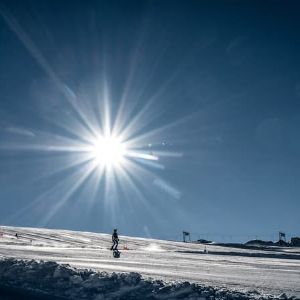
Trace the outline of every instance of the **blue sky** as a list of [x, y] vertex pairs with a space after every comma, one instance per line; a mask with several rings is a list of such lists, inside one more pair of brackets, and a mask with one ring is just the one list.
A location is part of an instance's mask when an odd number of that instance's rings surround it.
[[[0, 8], [0, 216], [1, 224], [27, 226], [41, 226], [107, 232], [117, 226], [122, 234], [168, 238], [179, 238], [182, 229], [191, 231], [194, 238], [209, 238], [241, 240], [256, 236], [271, 239], [280, 230], [292, 235], [299, 234], [300, 113], [300, 73], [299, 4], [295, 1], [43, 1], [0, 1]], [[109, 107], [110, 127], [121, 127], [121, 138], [125, 137], [124, 128], [133, 146], [126, 165], [113, 167], [112, 176], [105, 171], [99, 175], [99, 165], [88, 173], [85, 153], [78, 151], [83, 143], [94, 141], [89, 136], [91, 129], [103, 128]]]

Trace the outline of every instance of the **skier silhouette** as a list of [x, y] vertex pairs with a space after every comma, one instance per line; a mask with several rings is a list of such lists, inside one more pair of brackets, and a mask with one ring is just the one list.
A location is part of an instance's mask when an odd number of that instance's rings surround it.
[[118, 250], [117, 247], [118, 249], [118, 244], [119, 240], [118, 236], [117, 229], [114, 229], [112, 236], [112, 240], [113, 244], [111, 247], [111, 250]]

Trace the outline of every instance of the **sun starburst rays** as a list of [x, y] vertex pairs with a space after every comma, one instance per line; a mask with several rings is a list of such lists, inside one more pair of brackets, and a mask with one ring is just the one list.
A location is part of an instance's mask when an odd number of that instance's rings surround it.
[[[92, 99], [97, 102], [94, 110], [90, 103], [91, 99], [82, 92], [78, 96], [67, 87], [69, 102], [73, 102], [66, 117], [51, 120], [51, 124], [55, 124], [55, 128], [61, 128], [59, 132], [52, 133], [48, 131], [36, 130], [34, 138], [28, 137], [17, 142], [2, 144], [0, 148], [43, 154], [53, 158], [53, 164], [39, 179], [46, 180], [59, 174], [66, 174], [65, 178], [53, 185], [50, 190], [53, 195], [59, 195], [43, 219], [42, 225], [47, 224], [64, 205], [85, 185], [89, 186], [90, 191], [87, 198], [94, 198], [87, 201], [90, 209], [97, 200], [103, 201], [105, 207], [112, 212], [112, 218], [116, 212], [114, 211], [120, 200], [120, 190], [123, 194], [129, 190], [137, 196], [148, 210], [149, 206], [146, 199], [145, 190], [151, 190], [155, 185], [155, 180], [161, 178], [155, 173], [164, 171], [165, 167], [160, 158], [168, 157], [181, 157], [180, 153], [162, 149], [161, 145], [155, 150], [155, 141], [151, 138], [155, 137], [157, 141], [164, 128], [152, 128], [148, 131], [143, 130], [139, 135], [141, 128], [149, 126], [152, 118], [144, 118], [153, 107], [151, 103], [145, 105], [132, 120], [128, 119], [131, 114], [123, 116], [120, 113], [113, 119], [110, 105], [111, 101], [107, 85], [103, 92], [98, 92], [98, 96]], [[43, 203], [41, 196], [37, 196], [37, 204]], [[103, 189], [103, 198], [99, 198], [99, 189]], [[42, 198], [48, 199], [51, 195], [47, 192]], [[171, 187], [166, 187], [165, 191], [173, 191]], [[61, 153], [60, 160], [56, 157]], [[159, 185], [161, 187], [167, 182]]]
[[[143, 34], [130, 56], [130, 61], [124, 81], [117, 80], [113, 82], [114, 72], [110, 75], [111, 64], [107, 49], [101, 52], [104, 57], [96, 57], [99, 61], [103, 60], [97, 68], [93, 77], [83, 80], [78, 84], [77, 80], [70, 80], [74, 85], [68, 85], [57, 68], [48, 61], [46, 57], [15, 17], [5, 10], [1, 10], [0, 15], [45, 73], [46, 77], [44, 84], [40, 86], [39, 79], [33, 87], [33, 97], [38, 98], [37, 112], [42, 129], [35, 129], [24, 137], [8, 136], [5, 142], [0, 142], [0, 151], [26, 152], [24, 157], [39, 156], [46, 161], [43, 171], [37, 176], [45, 187], [22, 211], [35, 207], [38, 212], [47, 211], [47, 216], [43, 220], [43, 225], [50, 221], [55, 215], [69, 201], [80, 201], [88, 203], [89, 209], [97, 202], [104, 203], [104, 208], [111, 210], [113, 215], [125, 194], [135, 194], [135, 199], [139, 199], [151, 214], [151, 204], [146, 201], [155, 188], [155, 179], [160, 179], [160, 188], [165, 187], [165, 193], [175, 190], [160, 178], [165, 170], [164, 157], [181, 157], [181, 153], [172, 151], [163, 144], [167, 131], [183, 122], [178, 120], [170, 124], [162, 124], [156, 120], [165, 112], [159, 106], [161, 96], [169, 94], [169, 86], [176, 74], [172, 75], [149, 91], [148, 86], [154, 75], [160, 59], [156, 60], [155, 67], [140, 78], [139, 54], [143, 47]], [[90, 187], [82, 197], [78, 195], [85, 186]], [[60, 70], [65, 71], [63, 63]]]
[[[94, 92], [88, 91], [84, 88], [76, 92], [60, 81], [55, 74], [50, 78], [55, 77], [54, 83], [66, 108], [56, 116], [45, 114], [45, 119], [53, 127], [53, 131], [41, 130], [35, 130], [34, 138], [9, 141], [0, 145], [1, 150], [25, 151], [35, 153], [43, 153], [53, 158], [53, 164], [41, 178], [42, 181], [61, 173], [68, 173], [66, 177], [49, 189], [55, 194], [62, 190], [58, 200], [52, 205], [43, 223], [48, 222], [64, 204], [72, 198], [80, 188], [88, 182], [92, 191], [89, 195], [93, 198], [89, 203], [90, 207], [96, 200], [100, 186], [104, 189], [104, 197], [103, 201], [106, 207], [114, 208], [117, 204], [119, 196], [117, 193], [119, 185], [125, 191], [129, 189], [145, 202], [146, 197], [141, 197], [142, 192], [138, 185], [142, 183], [140, 177], [143, 173], [151, 182], [143, 186], [151, 186], [156, 176], [155, 172], [164, 170], [164, 165], [159, 159], [166, 156], [179, 157], [170, 151], [165, 151], [160, 148], [154, 152], [154, 136], [158, 141], [163, 130], [173, 125], [167, 125], [157, 128], [151, 126], [156, 114], [154, 97], [148, 100], [141, 108], [137, 110], [137, 102], [126, 108], [128, 101], [128, 90], [121, 100], [116, 115], [112, 113], [111, 105], [112, 101], [107, 81], [103, 80], [102, 89], [96, 88]], [[54, 157], [60, 153], [69, 158], [64, 161], [59, 161]], [[37, 196], [38, 203], [42, 202], [41, 196]], [[47, 90], [43, 91], [47, 95]], [[46, 193], [47, 198], [50, 193]]]

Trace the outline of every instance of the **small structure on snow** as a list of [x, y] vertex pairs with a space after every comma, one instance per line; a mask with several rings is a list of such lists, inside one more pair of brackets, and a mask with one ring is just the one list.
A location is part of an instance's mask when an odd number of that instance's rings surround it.
[[183, 231], [183, 242], [191, 242], [191, 240], [190, 233], [186, 231]]

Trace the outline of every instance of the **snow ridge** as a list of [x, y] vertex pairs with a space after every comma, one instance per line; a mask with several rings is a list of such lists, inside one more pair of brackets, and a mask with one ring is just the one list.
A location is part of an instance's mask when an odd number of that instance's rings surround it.
[[[63, 299], [85, 300], [116, 299], [122, 300], [139, 299], [180, 299], [223, 300], [239, 299], [244, 300], [253, 299], [268, 300], [281, 298], [282, 299], [296, 299], [292, 297], [288, 298], [284, 293], [279, 297], [269, 296], [263, 295], [256, 291], [247, 292], [243, 292], [217, 288], [209, 286], [203, 286], [193, 283], [186, 282], [172, 283], [167, 283], [161, 280], [144, 279], [139, 273], [116, 273], [96, 272], [85, 269], [86, 270], [77, 269], [65, 264], [61, 265], [55, 262], [46, 261], [24, 260], [11, 259], [5, 259], [0, 261], [0, 291], [5, 290], [8, 294], [12, 295], [17, 291], [21, 299], [50, 299], [54, 300]], [[6, 299], [17, 299], [15, 297]]]

